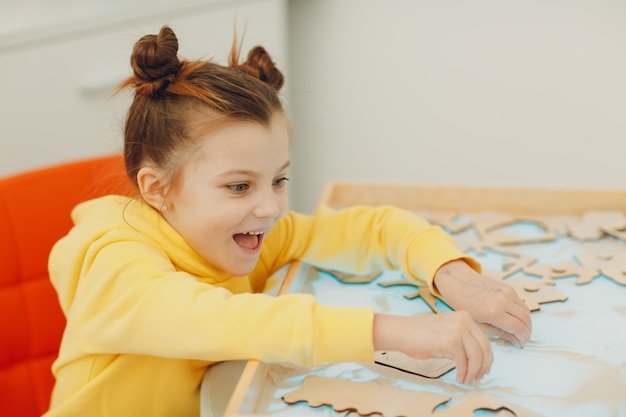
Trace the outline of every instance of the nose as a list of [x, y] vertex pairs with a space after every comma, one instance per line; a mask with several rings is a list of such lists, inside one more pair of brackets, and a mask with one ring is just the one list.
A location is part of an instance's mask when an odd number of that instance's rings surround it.
[[277, 218], [283, 209], [283, 202], [284, 198], [281, 192], [278, 192], [271, 188], [268, 190], [264, 190], [259, 193], [259, 197], [253, 211], [254, 215], [259, 218]]

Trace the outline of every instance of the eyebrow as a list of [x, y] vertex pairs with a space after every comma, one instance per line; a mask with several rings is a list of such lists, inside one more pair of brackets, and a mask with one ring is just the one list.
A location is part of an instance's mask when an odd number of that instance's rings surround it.
[[[257, 173], [251, 170], [241, 169], [232, 169], [234, 170], [229, 170], [219, 174], [217, 176], [224, 177], [235, 175], [253, 176]], [[291, 162], [292, 161], [288, 161], [276, 172], [280, 172], [284, 170], [290, 166]]]

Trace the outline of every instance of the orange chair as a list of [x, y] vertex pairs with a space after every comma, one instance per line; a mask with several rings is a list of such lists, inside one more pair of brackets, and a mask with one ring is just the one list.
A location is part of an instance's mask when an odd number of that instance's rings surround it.
[[60, 341], [65, 324], [65, 319], [48, 276], [47, 261], [52, 245], [69, 231], [71, 224], [70, 213], [73, 207], [80, 202], [106, 194], [121, 194], [130, 195], [133, 191], [125, 175], [121, 155], [112, 155], [53, 166], [0, 179], [0, 335], [0, 416], [39, 416], [47, 411], [54, 379], [51, 373], [51, 365], [57, 355]]

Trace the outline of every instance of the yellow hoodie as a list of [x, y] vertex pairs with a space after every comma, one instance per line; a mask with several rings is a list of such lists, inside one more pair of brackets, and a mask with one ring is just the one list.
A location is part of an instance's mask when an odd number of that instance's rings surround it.
[[56, 383], [47, 417], [96, 416], [199, 416], [199, 385], [206, 367], [217, 361], [254, 358], [266, 362], [287, 361], [306, 366], [343, 361], [373, 362], [372, 328], [374, 308], [335, 307], [318, 305], [312, 295], [298, 294], [274, 297], [261, 293], [267, 278], [287, 263], [296, 259], [321, 267], [359, 273], [382, 269], [400, 269], [408, 276], [432, 284], [433, 275], [442, 264], [454, 259], [467, 258], [444, 231], [405, 211], [390, 207], [373, 208], [357, 207], [336, 211], [323, 207], [310, 217], [290, 212], [280, 219], [265, 239], [257, 266], [249, 276], [231, 276], [207, 263], [185, 241], [155, 210], [141, 200], [118, 196], [108, 196], [77, 205], [71, 216], [76, 226], [54, 246], [49, 259], [50, 276], [68, 321], [58, 356], [53, 366]]

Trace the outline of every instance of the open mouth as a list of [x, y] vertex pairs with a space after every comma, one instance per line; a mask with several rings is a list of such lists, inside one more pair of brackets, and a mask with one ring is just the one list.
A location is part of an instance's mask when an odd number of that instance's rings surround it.
[[251, 251], [255, 251], [260, 248], [264, 236], [264, 232], [246, 232], [244, 233], [240, 233], [233, 235], [234, 241], [241, 247], [247, 250]]

